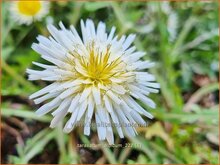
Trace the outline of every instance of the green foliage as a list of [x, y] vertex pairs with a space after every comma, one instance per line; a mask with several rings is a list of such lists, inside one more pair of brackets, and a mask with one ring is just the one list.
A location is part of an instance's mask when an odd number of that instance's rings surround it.
[[18, 152], [18, 156], [10, 156], [9, 160], [13, 163], [16, 164], [27, 164], [30, 160], [31, 159], [38, 154], [42, 152], [47, 144], [54, 136], [54, 131], [50, 132], [52, 131], [48, 129], [45, 129], [38, 133], [33, 137], [27, 140], [26, 144], [24, 146], [20, 146], [19, 143], [16, 147]]
[[[161, 93], [152, 95], [157, 105], [156, 110], [151, 111], [155, 117], [155, 121], [150, 121], [150, 125], [141, 131], [138, 136], [131, 139], [126, 139], [127, 142], [139, 145], [142, 147], [122, 148], [115, 149], [102, 147], [96, 152], [101, 152], [106, 163], [148, 164], [180, 164], [184, 163], [189, 164], [198, 164], [202, 163], [211, 164], [218, 164], [218, 151], [216, 148], [220, 144], [214, 144], [207, 135], [218, 139], [219, 133], [218, 125], [219, 121], [218, 116], [219, 113], [218, 108], [217, 95], [219, 88], [217, 80], [219, 69], [218, 62], [219, 58], [218, 50], [219, 42], [218, 19], [218, 2], [121, 2], [115, 2], [111, 1], [105, 2], [77, 2], [73, 1], [69, 2], [51, 2], [50, 19], [51, 17], [55, 25], [61, 20], [68, 26], [73, 23], [79, 31], [80, 19], [92, 18], [95, 22], [104, 21], [107, 25], [107, 32], [113, 26], [117, 26], [117, 32], [120, 36], [124, 34], [136, 33], [135, 47], [148, 53], [143, 59], [155, 61], [157, 66], [149, 71], [157, 76], [156, 77], [161, 86]], [[2, 25], [1, 30], [2, 38], [2, 96], [6, 98], [13, 96], [26, 99], [29, 95], [47, 84], [41, 81], [32, 83], [28, 81], [25, 72], [26, 68], [32, 67], [32, 61], [37, 61], [41, 60], [38, 54], [31, 49], [31, 44], [36, 41], [37, 34], [48, 35], [46, 25], [49, 17], [45, 18], [42, 22], [37, 22], [29, 26], [21, 25], [17, 25], [9, 16], [9, 2], [2, 3]], [[57, 163], [64, 164], [69, 164], [82, 163], [82, 159], [76, 146], [73, 145], [73, 138], [69, 135], [64, 134], [62, 131], [63, 124], [62, 123], [55, 129], [43, 129], [32, 137], [28, 138], [24, 145], [16, 144], [17, 155], [10, 155], [7, 163], [20, 164], [26, 164], [31, 162], [36, 156], [44, 153], [44, 149], [48, 146], [51, 141], [55, 142], [58, 147], [59, 157]], [[6, 100], [3, 100], [1, 115], [5, 118], [15, 117], [22, 120], [38, 121], [39, 123], [48, 125], [52, 117], [48, 115], [41, 117], [36, 116], [34, 112], [37, 108], [22, 102], [22, 108], [14, 108], [17, 101]], [[196, 74], [204, 76], [209, 80], [208, 84], [203, 85], [199, 85], [194, 82]], [[146, 133], [153, 134], [151, 131], [156, 121], [160, 123], [160, 127], [156, 131], [163, 131], [161, 137], [161, 132], [156, 134], [148, 139], [145, 137]], [[76, 139], [82, 143], [91, 144], [93, 139], [82, 134], [78, 134]], [[210, 107], [204, 106], [201, 102], [210, 94], [214, 97], [212, 101], [215, 105]], [[166, 134], [166, 139], [173, 142], [174, 147], [169, 147], [163, 137]], [[102, 155], [96, 160], [101, 162]]]

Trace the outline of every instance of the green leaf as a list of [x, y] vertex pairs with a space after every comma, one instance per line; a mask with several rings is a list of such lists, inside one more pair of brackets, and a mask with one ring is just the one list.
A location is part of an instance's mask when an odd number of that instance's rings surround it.
[[40, 139], [42, 140], [37, 141], [33, 147], [32, 145], [32, 148], [27, 152], [25, 156], [25, 160], [28, 162], [30, 160], [44, 149], [47, 143], [53, 138], [54, 138], [55, 133], [54, 132], [54, 131], [49, 132], [50, 130], [48, 132], [45, 136]]
[[3, 60], [9, 59], [8, 58], [11, 54], [13, 52], [14, 48], [13, 46], [6, 46], [8, 47], [3, 47], [2, 50], [2, 56]]
[[109, 2], [87, 2], [87, 4], [86, 2], [84, 6], [87, 11], [92, 12], [93, 12], [100, 9], [105, 8], [110, 6]]
[[39, 141], [43, 138], [48, 134], [52, 131], [51, 130], [46, 128], [47, 129], [43, 129], [43, 130], [39, 132], [35, 135], [29, 139], [27, 140], [24, 151], [26, 153], [30, 150], [31, 150], [32, 147], [36, 145], [37, 145], [38, 141]]
[[2, 108], [1, 111], [2, 116], [8, 117], [12, 116], [24, 118], [31, 119], [43, 122], [49, 122], [51, 121], [51, 117], [50, 116], [46, 116], [38, 117], [35, 113], [34, 111], [28, 110], [12, 109], [6, 108]]
[[216, 108], [210, 109], [200, 109], [199, 111], [193, 112], [188, 112], [170, 113], [169, 111], [169, 113], [162, 110], [159, 111], [155, 113], [153, 113], [156, 117], [157, 118], [161, 120], [168, 121], [176, 123], [193, 123], [197, 121], [200, 121], [205, 123], [208, 124], [212, 125], [214, 121], [214, 123], [218, 122], [218, 108], [214, 107]]

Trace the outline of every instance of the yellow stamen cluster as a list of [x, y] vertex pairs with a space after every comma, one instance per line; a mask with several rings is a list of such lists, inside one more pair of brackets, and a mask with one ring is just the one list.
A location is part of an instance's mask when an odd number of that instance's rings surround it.
[[97, 86], [99, 83], [103, 85], [107, 85], [111, 83], [111, 82], [110, 78], [114, 77], [116, 78], [121, 75], [125, 73], [124, 68], [125, 68], [125, 64], [121, 59], [120, 57], [110, 61], [110, 46], [108, 46], [106, 52], [104, 53], [99, 53], [97, 50], [96, 52], [93, 43], [92, 45], [89, 49], [89, 57], [80, 56], [80, 55], [74, 53], [74, 57], [78, 57], [75, 59], [78, 59], [80, 66], [84, 71], [83, 73], [79, 71], [75, 70], [76, 72], [76, 77], [86, 80], [90, 80], [91, 84]]
[[25, 15], [29, 16], [33, 16], [39, 12], [42, 6], [41, 7], [41, 2], [37, 0], [33, 1], [20, 1], [18, 2], [18, 6], [19, 12]]

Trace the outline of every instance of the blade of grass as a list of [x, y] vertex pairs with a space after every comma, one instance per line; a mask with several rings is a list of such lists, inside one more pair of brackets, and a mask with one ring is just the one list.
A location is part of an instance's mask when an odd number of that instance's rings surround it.
[[206, 32], [200, 35], [199, 36], [188, 43], [187, 43], [178, 50], [181, 52], [183, 52], [189, 49], [191, 49], [197, 46], [203, 42], [208, 40], [219, 35], [219, 29], [214, 29], [208, 32]]
[[174, 112], [168, 114], [163, 110], [161, 109], [157, 111], [159, 112], [152, 112], [153, 115], [160, 120], [167, 121], [174, 123], [190, 123], [194, 122], [198, 120], [201, 120], [212, 125], [213, 123], [212, 124], [213, 119], [217, 119], [215, 120], [218, 121], [218, 106], [214, 106], [213, 108], [209, 109], [200, 109], [200, 111], [197, 111], [193, 113], [185, 112], [174, 113]]
[[42, 137], [41, 140], [40, 140], [32, 146], [31, 150], [28, 151], [25, 156], [25, 160], [28, 162], [30, 160], [44, 149], [46, 145], [50, 140], [54, 138], [55, 134], [55, 132], [54, 131], [50, 132], [51, 130], [49, 130], [48, 133], [47, 132], [46, 136]]
[[2, 59], [1, 61], [2, 69], [5, 71], [11, 76], [18, 82], [22, 85], [28, 87], [34, 91], [36, 88], [34, 85], [27, 81], [22, 77], [22, 75], [17, 74], [6, 62]]
[[193, 94], [185, 105], [183, 109], [183, 111], [187, 112], [190, 111], [191, 106], [197, 102], [205, 95], [219, 89], [219, 83], [217, 82], [218, 83], [210, 84], [206, 85], [199, 89]]
[[121, 35], [125, 33], [126, 31], [127, 33], [127, 30], [131, 28], [133, 25], [132, 23], [126, 20], [124, 13], [121, 9], [118, 3], [116, 2], [111, 2], [110, 5], [111, 5], [116, 16], [118, 21], [119, 21], [120, 25], [121, 25], [120, 28], [121, 26], [120, 32], [119, 34]]
[[74, 132], [71, 132], [71, 133], [68, 139], [68, 152], [71, 163], [72, 164], [76, 164], [80, 162], [80, 159], [78, 155], [76, 145], [77, 145], [76, 138]]
[[7, 117], [14, 116], [23, 118], [36, 120], [42, 122], [49, 122], [51, 121], [51, 117], [50, 116], [46, 116], [38, 117], [34, 112], [26, 110], [11, 109], [7, 108], [2, 108], [1, 113], [2, 116]]
[[56, 128], [55, 130], [56, 136], [55, 134], [56, 141], [58, 145], [60, 155], [59, 156], [59, 164], [63, 164], [67, 163], [66, 156], [67, 158], [67, 153], [65, 145], [65, 139], [63, 131], [63, 124], [61, 121]]
[[78, 1], [80, 2], [76, 1], [75, 0], [73, 10], [71, 11], [73, 11], [71, 15], [70, 14], [71, 18], [72, 19], [69, 19], [71, 24], [75, 26], [81, 15], [79, 14], [81, 14], [81, 10], [83, 6], [83, 3], [85, 2], [82, 2]]
[[118, 160], [119, 162], [119, 164], [123, 164], [126, 159], [129, 155], [131, 153], [132, 149], [131, 147], [128, 147], [122, 150]]
[[186, 20], [186, 21], [182, 29], [182, 30], [179, 35], [175, 43], [172, 51], [171, 54], [173, 62], [175, 62], [178, 55], [179, 49], [182, 45], [193, 26], [197, 23], [197, 18], [196, 18], [193, 16], [192, 16], [187, 19], [189, 20]]
[[176, 157], [175, 158], [174, 154], [171, 153], [167, 151], [167, 150], [153, 142], [149, 142], [149, 145], [160, 153], [168, 158], [174, 162], [175, 163], [181, 164], [185, 163], [183, 162]]
[[47, 129], [44, 129], [36, 134], [36, 135], [33, 136], [35, 137], [32, 137], [29, 139], [28, 140], [25, 147], [24, 152], [27, 153], [28, 151], [29, 150], [40, 140], [47, 135], [50, 130], [46, 128]]
[[148, 147], [150, 146], [147, 146], [147, 144], [143, 142], [145, 141], [146, 142], [146, 140], [142, 140], [144, 141], [141, 140], [137, 137], [134, 137], [129, 140], [132, 141], [135, 145], [136, 143], [138, 147], [140, 145], [141, 147], [135, 149], [145, 152], [144, 153], [150, 158], [153, 163], [157, 163], [157, 159], [154, 153], [155, 152], [151, 152], [153, 151]]
[[113, 153], [110, 149], [109, 147], [108, 149], [108, 144], [106, 147], [105, 143], [101, 142], [100, 144], [102, 145], [100, 145], [102, 150], [104, 154], [108, 160], [110, 164], [118, 164], [118, 162], [117, 162], [115, 157]]

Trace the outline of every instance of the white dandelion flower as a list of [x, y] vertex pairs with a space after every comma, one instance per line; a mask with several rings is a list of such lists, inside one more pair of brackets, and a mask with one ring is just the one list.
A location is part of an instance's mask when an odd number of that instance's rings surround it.
[[48, 14], [49, 10], [49, 2], [45, 1], [33, 0], [34, 1], [24, 0], [20, 0], [16, 1], [10, 2], [10, 12], [12, 19], [13, 19], [19, 24], [24, 24], [29, 25], [33, 22], [36, 21], [40, 21], [44, 16]]
[[132, 44], [135, 38], [135, 34], [131, 34], [127, 37], [125, 36], [119, 37], [114, 35], [117, 28], [113, 27], [108, 35], [106, 29], [106, 25], [102, 22], [99, 23], [96, 30], [93, 21], [88, 19], [85, 23], [81, 21], [82, 40], [74, 27], [70, 25], [70, 30], [65, 28], [61, 22], [59, 23], [60, 29], [55, 28], [53, 25], [48, 25], [48, 29], [51, 35], [50, 37], [38, 36], [37, 39], [40, 43], [33, 43], [32, 48], [39, 53], [43, 59], [48, 61], [53, 64], [51, 65], [32, 62], [36, 65], [44, 69], [40, 71], [38, 70], [26, 69], [29, 76], [29, 80], [41, 80], [53, 82], [48, 86], [33, 94], [29, 97], [37, 104], [47, 100], [50, 100], [35, 112], [39, 115], [43, 115], [52, 111], [53, 118], [50, 127], [56, 127], [59, 122], [63, 120], [65, 116], [71, 116], [64, 127], [64, 132], [69, 132], [73, 130], [74, 126], [81, 121], [84, 121], [84, 135], [90, 135], [90, 127], [88, 126], [91, 122], [92, 118], [95, 118], [99, 140], [107, 140], [109, 144], [114, 144], [113, 127], [116, 129], [121, 139], [125, 135], [129, 137], [137, 135], [135, 128], [138, 124], [147, 125], [142, 116], [145, 116], [151, 119], [154, 117], [135, 101], [139, 99], [142, 103], [151, 108], [155, 108], [155, 102], [149, 98], [149, 93], [158, 93], [159, 84], [155, 82], [155, 76], [145, 71], [154, 66], [153, 62], [140, 60], [146, 53], [137, 50]]

